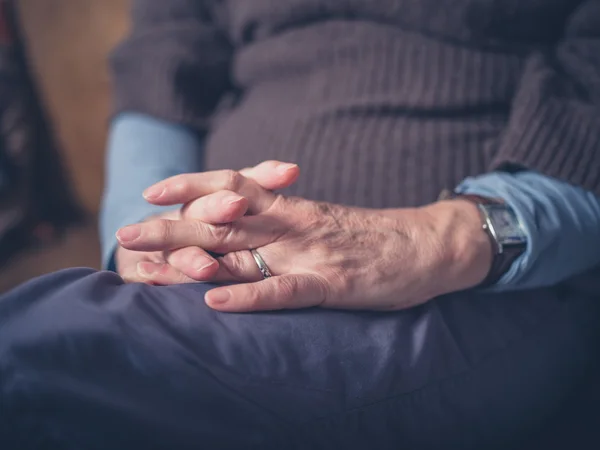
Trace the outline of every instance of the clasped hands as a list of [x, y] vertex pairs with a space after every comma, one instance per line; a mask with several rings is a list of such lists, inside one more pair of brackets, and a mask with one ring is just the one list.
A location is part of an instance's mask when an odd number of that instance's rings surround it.
[[[271, 160], [257, 166], [239, 171], [218, 171], [179, 175], [162, 181], [147, 189], [143, 195], [148, 202], [158, 205], [185, 205], [179, 209], [121, 229], [116, 233], [120, 245], [115, 256], [118, 271], [125, 281], [164, 285], [205, 281], [223, 284], [207, 292], [205, 300], [211, 308], [229, 312], [315, 307], [379, 310], [396, 310], [415, 306], [443, 294], [472, 287], [484, 279], [491, 262], [491, 246], [482, 230], [476, 207], [464, 201], [444, 201], [418, 208], [378, 209], [357, 208], [284, 196], [272, 192], [294, 184], [299, 175], [299, 167]], [[263, 279], [250, 249], [257, 249], [273, 274], [271, 278]]]

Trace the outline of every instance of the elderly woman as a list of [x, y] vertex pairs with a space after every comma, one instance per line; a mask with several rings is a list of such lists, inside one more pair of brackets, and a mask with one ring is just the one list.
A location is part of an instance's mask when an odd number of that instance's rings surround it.
[[600, 4], [598, 0], [377, 0], [139, 0], [134, 3], [132, 35], [113, 54], [116, 106], [109, 147], [108, 176], [102, 223], [105, 265], [113, 271], [69, 270], [35, 280], [0, 299], [0, 390], [5, 441], [19, 443], [18, 448], [135, 448], [285, 449], [510, 448], [548, 427], [578, 386], [595, 376], [600, 344], [600, 223]]

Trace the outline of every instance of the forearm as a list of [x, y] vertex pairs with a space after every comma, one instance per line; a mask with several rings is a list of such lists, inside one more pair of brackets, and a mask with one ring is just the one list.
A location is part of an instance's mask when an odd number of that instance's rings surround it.
[[101, 210], [100, 229], [103, 263], [103, 267], [112, 269], [111, 259], [117, 243], [115, 233], [120, 227], [140, 221], [150, 216], [161, 213], [174, 208], [151, 205], [143, 199], [142, 193], [147, 187], [165, 178], [185, 172], [199, 172], [202, 168], [201, 140], [197, 134], [186, 128], [161, 121], [147, 116], [136, 114], [122, 114], [112, 124], [107, 152], [105, 190]]

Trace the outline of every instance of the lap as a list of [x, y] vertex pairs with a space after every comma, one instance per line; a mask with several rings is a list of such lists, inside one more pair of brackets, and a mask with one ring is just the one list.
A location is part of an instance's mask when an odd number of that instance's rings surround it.
[[283, 448], [303, 442], [306, 448], [397, 448], [398, 443], [411, 443], [411, 448], [436, 448], [440, 443], [459, 442], [465, 448], [520, 433], [550, 411], [555, 410], [586, 371], [597, 342], [598, 301], [552, 289], [499, 296], [465, 293], [441, 298], [415, 309], [392, 313], [377, 313], [310, 310], [252, 314], [223, 314], [208, 309], [202, 295], [211, 286], [202, 284], [161, 287], [123, 284], [115, 274], [75, 268], [35, 280], [0, 299], [0, 394], [7, 413], [0, 420], [11, 439], [70, 442], [76, 447], [119, 448], [139, 444], [151, 447], [190, 448], [210, 444], [209, 448]]

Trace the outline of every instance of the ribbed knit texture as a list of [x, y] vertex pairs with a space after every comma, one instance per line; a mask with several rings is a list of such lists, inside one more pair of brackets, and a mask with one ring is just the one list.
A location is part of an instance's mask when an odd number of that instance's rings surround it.
[[117, 111], [138, 111], [207, 131], [206, 169], [241, 168], [270, 158], [299, 163], [304, 175], [289, 192], [309, 198], [370, 207], [414, 206], [435, 200], [443, 188], [452, 188], [464, 178], [499, 168], [527, 167], [600, 193], [600, 0], [496, 0], [490, 3], [477, 0], [136, 0], [132, 35], [116, 50], [113, 59]]

